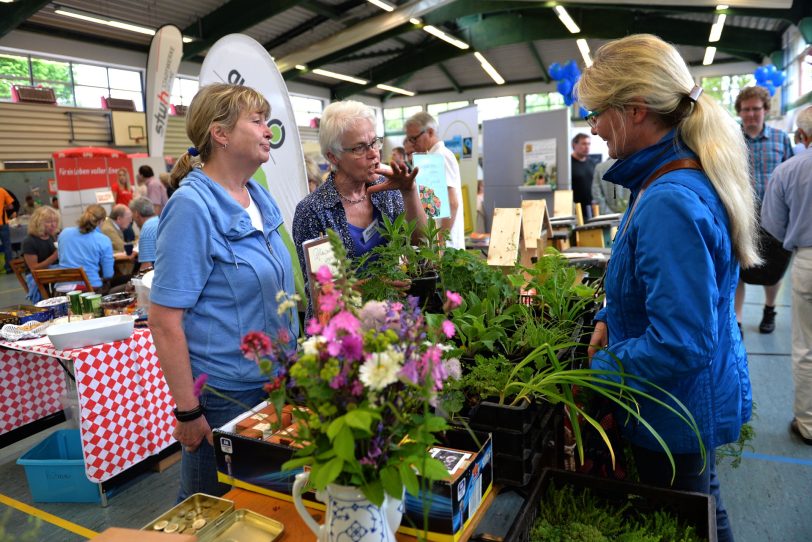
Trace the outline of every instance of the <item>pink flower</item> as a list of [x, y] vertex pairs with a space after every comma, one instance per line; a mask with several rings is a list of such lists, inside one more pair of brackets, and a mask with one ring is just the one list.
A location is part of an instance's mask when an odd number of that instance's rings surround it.
[[208, 374], [202, 373], [194, 380], [194, 393], [195, 397], [200, 397], [208, 379]]
[[360, 323], [354, 314], [346, 310], [342, 310], [342, 311], [333, 316], [329, 322], [328, 326], [338, 330], [342, 330], [348, 333], [356, 335], [360, 333]]
[[455, 334], [455, 326], [450, 320], [446, 320], [441, 323], [443, 333], [445, 334], [448, 339], [452, 338]]
[[278, 337], [281, 343], [284, 344], [288, 344], [291, 340], [290, 334], [288, 330], [283, 328], [281, 328], [278, 333]]
[[419, 376], [418, 371], [417, 362], [414, 360], [408, 360], [403, 366], [399, 374], [400, 377], [408, 382], [413, 384], [417, 384]]
[[331, 313], [335, 310], [338, 305], [339, 300], [340, 296], [339, 292], [335, 291], [322, 291], [318, 296], [318, 300], [319, 308], [320, 312], [327, 313]]
[[321, 333], [322, 327], [316, 318], [312, 318], [307, 322], [306, 333], [309, 335], [316, 335]]
[[320, 284], [325, 284], [329, 283], [333, 280], [333, 276], [331, 271], [329, 267], [323, 264], [318, 270], [315, 276], [317, 280]]
[[359, 314], [363, 330], [378, 329], [383, 326], [386, 321], [387, 315], [387, 305], [385, 302], [377, 301], [368, 301], [362, 308]]
[[446, 290], [446, 297], [449, 303], [450, 309], [454, 309], [460, 306], [462, 302], [462, 298], [460, 294], [449, 290]]
[[243, 337], [240, 348], [245, 358], [258, 362], [260, 357], [270, 355], [272, 348], [272, 344], [269, 338], [265, 333], [257, 331], [253, 331], [248, 333]]
[[357, 335], [347, 335], [342, 338], [341, 343], [342, 347], [341, 350], [346, 359], [351, 360], [360, 360], [363, 355], [363, 343], [361, 337]]

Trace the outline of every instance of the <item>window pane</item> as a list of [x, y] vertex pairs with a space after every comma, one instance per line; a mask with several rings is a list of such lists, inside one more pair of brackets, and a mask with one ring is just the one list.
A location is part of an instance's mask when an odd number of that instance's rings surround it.
[[76, 85], [82, 85], [108, 88], [108, 84], [107, 71], [105, 67], [80, 64], [73, 64], [73, 69], [74, 81]]
[[111, 97], [115, 98], [128, 99], [133, 100], [135, 105], [136, 111], [144, 111], [143, 97], [141, 92], [137, 92], [114, 89], [111, 89], [110, 93]]
[[107, 88], [83, 86], [76, 85], [75, 89], [76, 103], [76, 107], [81, 107], [98, 109], [102, 107], [101, 97], [106, 97], [108, 92]]
[[423, 107], [419, 105], [417, 106], [403, 107], [403, 120], [406, 120], [415, 114], [422, 111]]
[[11, 86], [16, 83], [15, 81], [6, 79], [0, 79], [0, 100], [11, 100]]
[[194, 96], [196, 95], [199, 89], [199, 81], [194, 79], [180, 79], [180, 86], [182, 98], [182, 105], [189, 105]]
[[436, 119], [440, 112], [444, 112], [448, 110], [448, 103], [439, 103], [435, 104], [429, 104], [427, 107], [427, 112], [431, 115]]
[[18, 56], [8, 55], [0, 55], [0, 75], [5, 76], [12, 76], [21, 78], [25, 82], [17, 84], [28, 84], [30, 81], [30, 76], [28, 62], [27, 58]]
[[32, 58], [32, 66], [33, 78], [35, 81], [46, 82], [56, 81], [70, 83], [71, 79], [70, 74], [70, 63], [52, 61], [43, 59]]
[[503, 96], [505, 97], [488, 98], [473, 101], [478, 107], [478, 122], [480, 123], [485, 120], [493, 119], [517, 115], [519, 110], [519, 96]]
[[132, 91], [141, 92], [142, 88], [141, 83], [141, 76], [139, 72], [135, 71], [110, 68], [108, 71], [111, 88]]
[[66, 83], [43, 83], [42, 86], [53, 88], [56, 96], [58, 105], [74, 106], [74, 98], [71, 85]]
[[297, 126], [309, 126], [312, 119], [321, 115], [323, 108], [322, 100], [292, 95], [290, 97], [292, 106], [296, 120]]
[[402, 119], [402, 108], [385, 108], [383, 114], [385, 120], [389, 120]]
[[741, 89], [747, 86], [755, 84], [755, 80], [753, 74], [744, 74], [740, 75], [724, 76], [702, 78], [702, 86], [705, 91], [732, 114], [736, 116], [735, 109], [735, 100]]

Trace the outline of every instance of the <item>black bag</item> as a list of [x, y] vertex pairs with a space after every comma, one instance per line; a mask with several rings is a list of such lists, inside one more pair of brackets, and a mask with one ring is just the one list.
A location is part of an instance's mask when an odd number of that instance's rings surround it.
[[741, 278], [746, 284], [771, 286], [780, 281], [787, 269], [791, 258], [792, 253], [783, 248], [782, 243], [761, 227], [759, 227], [759, 251], [764, 263], [759, 266], [741, 270]]

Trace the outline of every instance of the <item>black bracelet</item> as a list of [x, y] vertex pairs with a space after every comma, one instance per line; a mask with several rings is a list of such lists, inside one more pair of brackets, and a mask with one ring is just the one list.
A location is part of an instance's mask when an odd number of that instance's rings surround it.
[[187, 422], [192, 421], [202, 416], [205, 412], [203, 407], [199, 404], [198, 406], [191, 410], [185, 411], [181, 411], [176, 408], [172, 410], [177, 421], [183, 422]]

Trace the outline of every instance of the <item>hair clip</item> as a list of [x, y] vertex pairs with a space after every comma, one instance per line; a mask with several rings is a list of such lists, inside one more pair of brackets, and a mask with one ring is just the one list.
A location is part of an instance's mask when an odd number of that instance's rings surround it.
[[199, 153], [196, 147], [192, 146], [187, 149], [188, 154], [193, 157], [195, 157], [199, 155]]
[[688, 95], [689, 99], [693, 102], [696, 102], [699, 98], [703, 92], [703, 88], [701, 86], [695, 85], [692, 89]]

